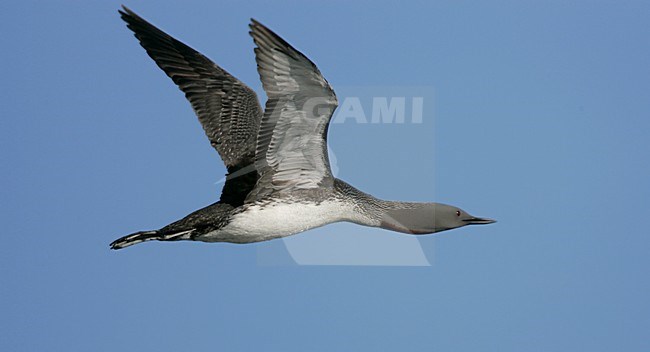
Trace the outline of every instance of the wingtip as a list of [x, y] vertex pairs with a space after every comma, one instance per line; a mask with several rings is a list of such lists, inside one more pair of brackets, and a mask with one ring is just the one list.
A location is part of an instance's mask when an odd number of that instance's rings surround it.
[[254, 29], [260, 25], [258, 21], [253, 18], [250, 18], [250, 22], [248, 25], [249, 29], [250, 29], [248, 33], [252, 36], [253, 34]]
[[248, 33], [251, 37], [255, 39], [255, 32], [259, 30], [260, 27], [264, 27], [261, 23], [254, 18], [251, 17], [250, 19], [250, 23], [248, 25], [249, 29]]
[[130, 9], [123, 4], [120, 5], [120, 7], [122, 8], [118, 9], [118, 13], [123, 14], [121, 15], [130, 14], [133, 12]]
[[254, 18], [250, 18], [249, 28], [252, 30], [268, 30], [268, 27], [267, 27], [263, 24]]
[[122, 18], [126, 20], [128, 18], [138, 19], [142, 19], [141, 17], [132, 10], [126, 6], [122, 4], [121, 7], [121, 9], [118, 9], [118, 13], [120, 14]]

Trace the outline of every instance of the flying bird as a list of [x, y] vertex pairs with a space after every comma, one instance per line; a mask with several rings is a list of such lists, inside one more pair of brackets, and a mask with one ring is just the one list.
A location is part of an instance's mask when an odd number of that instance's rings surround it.
[[119, 13], [147, 53], [184, 93], [191, 104], [211, 144], [219, 154], [228, 171], [219, 201], [157, 230], [135, 232], [110, 243], [111, 249], [119, 249], [150, 240], [167, 241], [187, 240], [209, 242], [252, 243], [288, 236], [331, 223], [345, 221], [415, 235], [435, 233], [468, 225], [494, 223], [491, 219], [474, 217], [458, 207], [437, 203], [402, 202], [381, 200], [359, 190], [332, 175], [327, 153], [327, 134], [329, 122], [338, 104], [334, 91], [313, 62], [265, 26], [252, 18], [250, 25], [250, 33], [256, 46], [254, 50], [259, 74], [268, 99], [263, 110], [254, 91], [208, 58], [154, 26], [123, 5]]

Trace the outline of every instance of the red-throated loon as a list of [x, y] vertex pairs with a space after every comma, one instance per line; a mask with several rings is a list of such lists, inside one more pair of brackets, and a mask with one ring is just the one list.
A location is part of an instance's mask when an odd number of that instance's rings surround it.
[[118, 249], [149, 240], [169, 241], [186, 240], [213, 242], [252, 243], [291, 235], [331, 223], [344, 221], [411, 234], [428, 234], [474, 224], [489, 224], [495, 220], [471, 216], [460, 208], [444, 204], [385, 201], [364, 193], [332, 176], [327, 151], [327, 133], [329, 121], [338, 104], [335, 93], [313, 62], [259, 22], [251, 19], [250, 32], [256, 45], [255, 52], [258, 70], [268, 100], [263, 111], [253, 90], [201, 54], [155, 27], [124, 6], [119, 13], [151, 58], [180, 88], [190, 102], [209, 140], [227, 167], [228, 173], [220, 200], [158, 230], [137, 232], [114, 241], [110, 248]]

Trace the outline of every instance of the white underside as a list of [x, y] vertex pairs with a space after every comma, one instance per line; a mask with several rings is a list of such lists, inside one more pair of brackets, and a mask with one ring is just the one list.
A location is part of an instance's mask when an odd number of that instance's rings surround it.
[[245, 243], [264, 241], [275, 238], [284, 237], [335, 222], [350, 220], [350, 216], [355, 211], [342, 203], [334, 201], [324, 201], [317, 205], [312, 203], [281, 203], [260, 205], [256, 204], [251, 205], [245, 211], [233, 216], [229, 224], [220, 229], [201, 236], [198, 240], [209, 242], [222, 242]]

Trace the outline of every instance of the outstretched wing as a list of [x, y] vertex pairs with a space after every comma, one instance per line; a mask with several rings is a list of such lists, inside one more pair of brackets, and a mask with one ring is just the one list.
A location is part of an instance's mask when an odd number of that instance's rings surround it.
[[200, 53], [170, 36], [140, 17], [125, 6], [119, 13], [147, 53], [184, 93], [194, 109], [205, 132], [212, 145], [218, 152], [231, 173], [254, 162], [255, 147], [262, 111], [255, 93], [251, 89]]
[[257, 141], [255, 165], [261, 177], [256, 188], [249, 196], [247, 201], [270, 193], [331, 186], [333, 182], [327, 152], [327, 133], [329, 121], [338, 103], [334, 92], [313, 62], [259, 22], [252, 20], [250, 33], [256, 45], [255, 52], [259, 74], [268, 98]]

